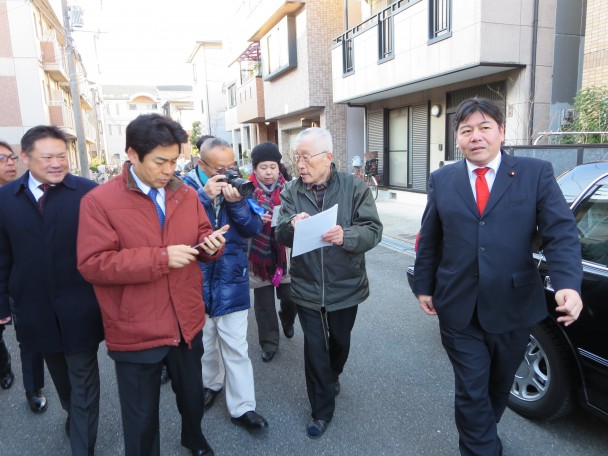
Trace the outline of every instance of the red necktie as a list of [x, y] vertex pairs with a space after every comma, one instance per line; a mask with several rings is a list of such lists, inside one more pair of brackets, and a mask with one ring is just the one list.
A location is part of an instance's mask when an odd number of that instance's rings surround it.
[[38, 208], [40, 213], [42, 214], [43, 212], [44, 201], [46, 194], [46, 193], [50, 187], [50, 184], [46, 183], [39, 185], [39, 187], [42, 190], [43, 194], [38, 200]]
[[475, 185], [477, 200], [477, 205], [480, 215], [482, 215], [488, 201], [490, 193], [488, 185], [486, 180], [485, 175], [489, 170], [490, 168], [486, 167], [484, 168], [480, 168], [473, 170], [477, 175]]

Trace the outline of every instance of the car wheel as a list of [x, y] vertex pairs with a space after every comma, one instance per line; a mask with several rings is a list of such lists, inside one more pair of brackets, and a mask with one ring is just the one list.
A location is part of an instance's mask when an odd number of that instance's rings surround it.
[[574, 406], [573, 367], [569, 351], [552, 321], [546, 320], [532, 329], [529, 342], [522, 362], [516, 373], [509, 397], [508, 404], [511, 409], [525, 417], [533, 419], [546, 420], [559, 418], [569, 413]]

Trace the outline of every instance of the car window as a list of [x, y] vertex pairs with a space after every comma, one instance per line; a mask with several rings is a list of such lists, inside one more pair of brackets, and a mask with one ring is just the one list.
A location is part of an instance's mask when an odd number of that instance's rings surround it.
[[589, 184], [603, 173], [608, 172], [607, 163], [605, 162], [597, 162], [578, 166], [568, 171], [557, 178], [557, 182], [568, 204], [571, 205], [574, 201]]
[[604, 265], [608, 264], [608, 178], [604, 178], [589, 192], [588, 196], [584, 198], [578, 206], [575, 211], [578, 232], [581, 243], [581, 251], [583, 259]]

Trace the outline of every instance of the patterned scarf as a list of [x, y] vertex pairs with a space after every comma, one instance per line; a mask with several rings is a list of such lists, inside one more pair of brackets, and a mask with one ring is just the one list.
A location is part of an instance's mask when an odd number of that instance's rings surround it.
[[[277, 267], [286, 268], [286, 252], [284, 246], [276, 242], [273, 235], [273, 229], [270, 221], [263, 225], [262, 231], [252, 239], [249, 257], [250, 271], [263, 280], [271, 280]], [[277, 183], [269, 188], [258, 182], [253, 172], [248, 179], [254, 183], [255, 187], [254, 195], [260, 205], [268, 212], [272, 212], [273, 207], [281, 205], [279, 195], [286, 183], [284, 178], [280, 173]]]

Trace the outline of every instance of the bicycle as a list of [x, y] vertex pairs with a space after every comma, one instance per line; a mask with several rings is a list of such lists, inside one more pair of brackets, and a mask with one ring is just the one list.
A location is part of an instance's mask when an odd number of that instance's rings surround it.
[[349, 164], [353, 170], [352, 174], [357, 178], [362, 179], [369, 187], [375, 201], [378, 196], [378, 184], [375, 175], [377, 174], [378, 164], [378, 159], [375, 158], [365, 161], [364, 173], [361, 172], [362, 164], [361, 157], [355, 155]]

